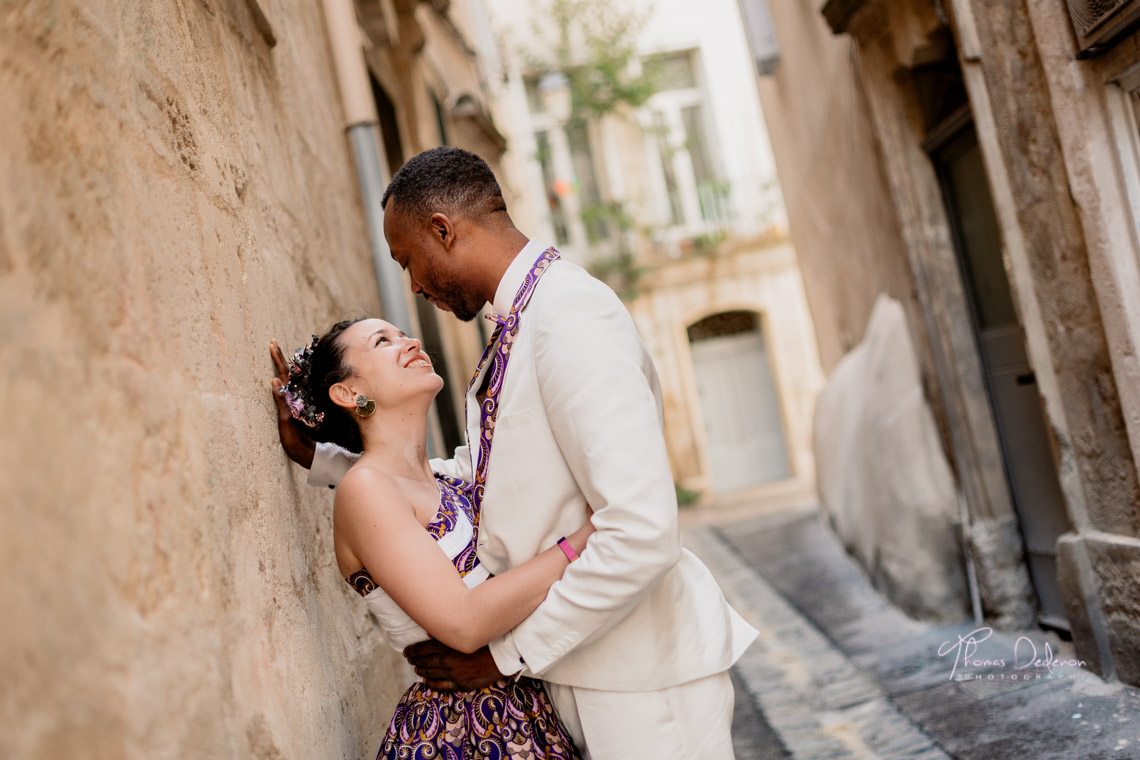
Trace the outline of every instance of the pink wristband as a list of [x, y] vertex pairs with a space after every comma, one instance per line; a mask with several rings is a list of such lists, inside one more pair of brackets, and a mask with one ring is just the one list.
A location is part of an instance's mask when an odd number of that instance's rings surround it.
[[571, 563], [579, 559], [579, 556], [570, 543], [564, 536], [557, 541], [558, 546]]

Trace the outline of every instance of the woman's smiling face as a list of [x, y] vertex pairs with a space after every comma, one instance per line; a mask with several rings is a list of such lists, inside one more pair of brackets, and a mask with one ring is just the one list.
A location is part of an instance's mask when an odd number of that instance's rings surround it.
[[345, 383], [377, 402], [380, 406], [393, 406], [410, 396], [429, 393], [432, 398], [442, 388], [443, 380], [434, 371], [430, 359], [422, 349], [421, 341], [409, 337], [392, 324], [380, 319], [367, 319], [356, 323], [345, 330], [339, 338], [343, 345], [345, 362], [352, 368], [353, 374]]

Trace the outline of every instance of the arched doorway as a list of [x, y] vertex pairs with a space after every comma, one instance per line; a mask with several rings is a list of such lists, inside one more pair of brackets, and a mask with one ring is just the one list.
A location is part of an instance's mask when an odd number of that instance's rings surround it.
[[788, 478], [790, 474], [779, 399], [758, 314], [750, 311], [731, 311], [711, 315], [691, 325], [687, 330], [697, 388], [704, 425], [713, 487], [719, 493]]

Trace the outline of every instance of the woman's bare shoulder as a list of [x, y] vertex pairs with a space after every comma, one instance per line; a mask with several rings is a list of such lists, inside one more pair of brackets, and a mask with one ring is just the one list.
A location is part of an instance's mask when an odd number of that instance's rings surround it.
[[338, 485], [334, 505], [334, 515], [338, 520], [366, 515], [375, 517], [387, 513], [391, 510], [406, 510], [412, 508], [410, 500], [392, 477], [381, 470], [363, 463], [358, 463], [351, 468]]

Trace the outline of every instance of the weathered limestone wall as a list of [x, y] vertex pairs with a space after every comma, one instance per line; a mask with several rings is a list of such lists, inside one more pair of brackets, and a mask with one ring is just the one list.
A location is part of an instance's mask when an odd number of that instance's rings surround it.
[[[957, 511], [957, 505], [907, 487], [907, 473], [852, 465], [852, 454], [829, 437], [838, 428], [879, 439], [886, 433], [869, 422], [854, 422], [867, 393], [879, 393], [849, 369], [843, 377], [837, 372], [864, 336], [874, 306], [884, 297], [896, 306], [914, 356], [922, 398], [914, 400], [913, 422], [920, 406], [933, 419], [934, 437], [911, 437], [907, 453], [919, 463], [945, 462], [971, 498], [990, 484], [1007, 494], [1005, 481], [989, 479], [976, 462], [961, 459], [950, 426], [973, 412], [990, 413], [984, 402], [963, 412], [963, 399], [943, 386], [970, 369], [958, 367], [939, 353], [946, 354], [945, 325], [927, 315], [918, 301], [955, 283], [943, 273], [931, 274], [916, 252], [935, 246], [944, 251], [951, 245], [936, 184], [920, 201], [909, 173], [912, 165], [927, 160], [911, 141], [911, 114], [900, 102], [893, 57], [889, 71], [849, 35], [834, 36], [818, 9], [792, 0], [771, 0], [770, 6], [782, 53], [777, 73], [758, 80], [789, 215], [790, 226], [817, 332], [823, 364], [829, 374], [827, 413], [817, 412], [815, 451], [821, 499], [837, 520], [841, 535], [882, 588], [915, 614], [936, 618], [962, 611], [959, 547], [943, 510]], [[1016, 528], [1005, 513], [977, 525], [1001, 562], [975, 551], [991, 608], [999, 620], [1023, 621], [1028, 615], [1026, 576], [1019, 563]], [[944, 309], [946, 316], [970, 342], [968, 315]], [[894, 51], [884, 22], [876, 31], [887, 38], [884, 48]], [[898, 531], [884, 524], [898, 518]], [[918, 502], [905, 506], [902, 494]], [[980, 372], [968, 376], [980, 382]]]
[[[987, 612], [1006, 622], [1024, 617], [1021, 587], [1016, 528], [991, 411], [987, 407], [975, 342], [971, 334], [940, 190], [921, 142], [928, 136], [919, 106], [924, 96], [921, 78], [908, 76], [908, 70], [950, 54], [958, 58], [1002, 234], [1003, 253], [1059, 461], [1059, 475], [1070, 517], [1079, 533], [1063, 536], [1058, 546], [1059, 578], [1079, 655], [1103, 671], [1135, 683], [1140, 675], [1135, 643], [1140, 637], [1135, 585], [1138, 485], [1135, 465], [1137, 413], [1134, 300], [1140, 289], [1134, 229], [1126, 221], [1133, 205], [1123, 198], [1120, 177], [1136, 168], [1116, 149], [1107, 100], [1114, 97], [1112, 79], [1133, 68], [1138, 58], [1136, 36], [1094, 61], [1078, 61], [1064, 6], [1036, 0], [951, 0], [941, 8], [912, 0], [831, 1], [822, 10], [835, 30], [857, 39], [856, 69], [866, 97], [931, 341], [947, 413], [957, 474], [971, 511], [970, 543]], [[1135, 140], [1132, 126], [1123, 141]]]
[[954, 0], [952, 9], [963, 66], [981, 132], [991, 132], [983, 144], [991, 185], [1009, 197], [1003, 219], [1013, 281], [1026, 324], [1027, 339], [1058, 448], [1061, 480], [1075, 534], [1065, 534], [1058, 543], [1059, 578], [1078, 654], [1103, 674], [1115, 673], [1123, 682], [1140, 683], [1140, 609], [1136, 569], [1140, 564], [1140, 522], [1136, 459], [1140, 450], [1135, 311], [1140, 301], [1140, 286], [1133, 212], [1118, 176], [1135, 170], [1134, 160], [1117, 146], [1135, 135], [1114, 133], [1110, 102], [1119, 93], [1112, 81], [1140, 61], [1140, 35], [1133, 34], [1097, 60], [1079, 61], [1066, 8], [1035, 1], [1005, 4], [976, 0]]
[[925, 376], [933, 374], [912, 278], [898, 231], [899, 224], [882, 167], [866, 101], [854, 68], [852, 39], [833, 35], [817, 9], [798, 0], [770, 0], [770, 9], [780, 40], [780, 63], [775, 75], [758, 78], [759, 90], [777, 164], [792, 235], [816, 329], [824, 369], [828, 372], [861, 340], [876, 299], [884, 292], [904, 304]]
[[7, 4], [0, 15], [0, 269], [0, 403], [7, 419], [0, 447], [2, 503], [0, 623], [0, 756], [7, 758], [360, 758], [374, 752], [390, 710], [410, 676], [338, 575], [332, 553], [329, 495], [310, 489], [279, 449], [267, 383], [272, 373], [265, 346], [272, 336], [293, 347], [343, 313], [378, 309], [365, 228], [345, 139], [319, 4], [262, 2], [278, 42], [272, 49], [255, 28], [247, 3], [234, 0], [130, 3], [61, 1]]
[[982, 143], [992, 183], [1002, 183], [1017, 202], [1014, 218], [1002, 218], [1004, 232], [1016, 226], [1021, 243], [1010, 250], [1012, 285], [1023, 312], [1032, 307], [1036, 320], [1025, 319], [1031, 359], [1052, 375], [1043, 388], [1059, 454], [1061, 481], [1071, 511], [1087, 512], [1087, 522], [1097, 529], [1134, 537], [1140, 534], [1140, 488], [1114, 375], [1105, 327], [1090, 270], [1089, 249], [1073, 190], [1088, 188], [1071, 182], [1045, 71], [1047, 61], [1037, 47], [1025, 3], [971, 2], [980, 60], [965, 67], [981, 69], [971, 96], [974, 103], [984, 82], [995, 126], [991, 144]]
[[845, 29], [857, 43], [856, 69], [866, 97], [914, 283], [932, 353], [937, 391], [928, 398], [941, 398], [947, 426], [944, 444], [970, 512], [969, 549], [975, 560], [985, 613], [1004, 627], [1028, 624], [1032, 621], [1032, 589], [1020, 556], [1015, 550], [1017, 522], [982, 367], [941, 190], [933, 166], [922, 144], [925, 134], [919, 85], [906, 69], [938, 51], [934, 41], [942, 22], [932, 5], [882, 1], [865, 3]]
[[940, 444], [931, 411], [923, 395], [917, 362], [900, 303], [881, 295], [872, 313], [864, 340], [837, 364], [816, 406], [814, 437], [821, 502], [830, 522], [846, 546], [869, 572], [876, 586], [904, 610], [917, 617], [945, 622], [960, 621], [969, 614], [962, 554], [954, 537], [959, 495], [952, 473]]

